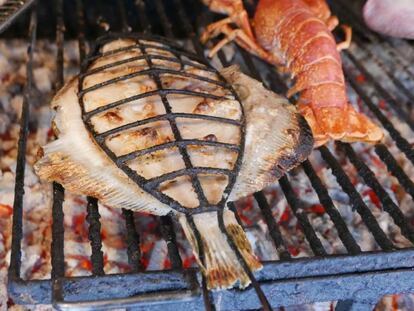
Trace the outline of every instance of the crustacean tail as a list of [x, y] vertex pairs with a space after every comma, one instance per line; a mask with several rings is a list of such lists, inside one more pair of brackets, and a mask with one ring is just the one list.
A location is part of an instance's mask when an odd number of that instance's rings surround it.
[[330, 140], [339, 140], [345, 142], [355, 142], [360, 141], [368, 143], [375, 143], [381, 140], [383, 136], [383, 131], [365, 115], [356, 111], [349, 103], [344, 110], [338, 107], [326, 107], [313, 111], [310, 105], [299, 104], [299, 109], [312, 129], [315, 143], [314, 142], [314, 147], [318, 147]]

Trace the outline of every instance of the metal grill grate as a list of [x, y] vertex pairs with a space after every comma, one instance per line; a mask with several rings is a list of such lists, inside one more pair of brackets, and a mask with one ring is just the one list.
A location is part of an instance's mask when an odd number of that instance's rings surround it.
[[[87, 128], [97, 143], [120, 169], [124, 171], [133, 181], [161, 202], [182, 213], [187, 214], [221, 210], [226, 202], [226, 198], [231, 191], [240, 168], [244, 147], [244, 138], [242, 134], [239, 144], [233, 144], [216, 141], [189, 139], [183, 139], [177, 123], [177, 118], [186, 119], [205, 120], [234, 125], [239, 128], [240, 133], [244, 133], [245, 124], [243, 112], [239, 120], [201, 114], [173, 112], [167, 97], [170, 94], [186, 95], [208, 99], [220, 100], [237, 98], [236, 92], [221, 77], [221, 81], [185, 72], [184, 68], [188, 65], [201, 70], [213, 72], [220, 77], [219, 73], [211, 67], [197, 65], [198, 58], [173, 45], [165, 39], [130, 35], [113, 34], [98, 40], [95, 50], [85, 61], [80, 77], [78, 97], [82, 108], [82, 115]], [[90, 118], [95, 115], [136, 100], [155, 95], [159, 96], [165, 109], [165, 113], [133, 122], [99, 133], [95, 131]], [[153, 123], [158, 121], [168, 121], [169, 125], [174, 136], [173, 141], [134, 151], [118, 157], [108, 146], [104, 139], [130, 129]], [[156, 89], [101, 106], [91, 111], [85, 112], [84, 96], [88, 93], [118, 82], [127, 80], [139, 76], [149, 76], [156, 85]], [[174, 147], [178, 149], [185, 165], [183, 169], [149, 179], [143, 177], [129, 167], [127, 162], [144, 155]], [[238, 155], [233, 170], [207, 167], [193, 167], [187, 148], [190, 146], [208, 146], [224, 148], [237, 152]], [[159, 190], [160, 184], [183, 176], [189, 176], [199, 202], [198, 207], [189, 209]], [[190, 79], [194, 81], [203, 81], [217, 86], [229, 92], [229, 95], [220, 96], [184, 89], [172, 89], [163, 87], [161, 80], [162, 74], [169, 74]], [[119, 65], [132, 62], [138, 60], [145, 60], [148, 69], [140, 70], [99, 83], [87, 88], [83, 88], [85, 78], [89, 76]], [[209, 203], [205, 195], [198, 176], [202, 173], [227, 176], [229, 181], [222, 198], [216, 205]], [[111, 63], [88, 71], [88, 67], [99, 57], [104, 57], [121, 52], [130, 51], [140, 49], [142, 55]], [[106, 44], [115, 38], [137, 39], [137, 44], [112, 50], [104, 53], [98, 51]], [[153, 64], [153, 60], [163, 60], [179, 64], [181, 70], [162, 68]], [[146, 50], [155, 49], [177, 55], [174, 57], [168, 57], [152, 54]], [[192, 61], [183, 60], [180, 56], [185, 56]], [[146, 43], [144, 39], [149, 40], [154, 44]], [[159, 42], [163, 45], [153, 45]], [[241, 111], [243, 106], [239, 103]]]
[[[25, 281], [20, 278], [24, 168], [30, 98], [28, 97], [33, 81], [33, 48], [36, 42], [37, 15], [35, 8], [32, 12], [29, 33], [30, 42], [29, 57], [27, 65], [28, 77], [22, 115], [16, 178], [11, 265], [9, 271], [9, 289], [15, 301], [24, 303], [28, 293], [31, 299], [39, 303], [51, 302], [60, 309], [72, 307], [105, 309], [118, 307], [163, 309], [214, 310], [220, 299], [220, 305], [230, 309], [269, 309], [276, 306], [330, 300], [341, 300], [337, 307], [342, 310], [351, 308], [352, 304], [347, 299], [358, 301], [353, 307], [366, 307], [374, 303], [385, 293], [414, 292], [413, 248], [398, 250], [383, 230], [333, 153], [326, 147], [321, 147], [317, 151], [332, 171], [344, 193], [348, 195], [352, 205], [380, 247], [381, 251], [364, 253], [352, 235], [324, 185], [310, 161], [306, 161], [302, 167], [337, 231], [340, 238], [348, 253], [340, 256], [328, 256], [291, 184], [287, 175], [278, 182], [315, 256], [310, 258], [292, 259], [264, 194], [260, 192], [254, 195], [281, 260], [264, 263], [264, 269], [256, 274], [257, 281], [253, 278], [253, 286], [243, 291], [208, 292], [204, 279], [199, 286], [195, 269], [183, 270], [175, 238], [174, 224], [170, 216], [160, 217], [161, 232], [167, 243], [173, 271], [143, 272], [140, 264], [139, 237], [135, 229], [132, 212], [125, 211], [129, 261], [134, 267], [133, 273], [118, 275], [104, 275], [101, 245], [99, 214], [96, 200], [89, 197], [87, 207], [92, 253], [93, 277], [67, 278], [64, 273], [64, 251], [63, 212], [64, 190], [59, 184], [54, 184], [52, 263], [52, 280]], [[181, 37], [189, 38], [200, 59], [204, 58], [204, 48], [197, 39], [196, 30], [210, 22], [213, 14], [206, 14], [200, 3], [182, 0], [164, 1], [108, 1], [90, 3], [101, 11], [102, 16], [108, 15], [104, 8], [111, 7], [118, 12], [112, 29], [125, 32], [131, 30], [149, 33], [153, 30], [170, 38]], [[344, 62], [357, 69], [345, 71], [349, 84], [383, 126], [400, 150], [414, 165], [414, 152], [412, 147], [373, 101], [371, 95], [357, 83], [355, 72], [363, 73], [376, 92], [390, 103], [395, 112], [412, 127], [412, 121], [406, 112], [411, 103], [407, 101], [402, 104], [373, 77], [353, 51], [344, 51]], [[395, 65], [402, 71], [413, 78], [413, 74], [408, 67], [407, 60], [391, 43], [364, 29], [355, 13], [355, 9], [345, 0], [331, 2], [340, 19], [353, 25], [356, 47], [369, 55], [379, 65], [386, 68], [384, 51], [371, 50], [367, 42], [380, 43], [385, 52], [393, 56]], [[377, 195], [385, 212], [389, 213], [401, 232], [409, 241], [414, 242], [412, 228], [399, 208], [387, 194], [371, 170], [356, 153], [350, 144], [337, 143], [338, 148], [342, 150], [364, 181]], [[288, 87], [282, 78], [273, 68], [265, 67], [247, 53], [236, 48], [249, 75], [265, 82], [270, 80], [269, 87], [274, 91], [284, 93]], [[374, 147], [377, 154], [407, 193], [414, 197], [414, 185], [385, 145], [380, 144]], [[57, 75], [56, 88], [63, 86], [63, 47], [65, 30], [63, 0], [56, 0], [56, 13]], [[76, 6], [79, 47], [82, 60], [85, 56], [86, 29], [90, 33], [98, 33], [97, 27], [85, 18], [90, 7], [83, 7], [83, 0], [76, 0]], [[133, 8], [133, 16], [138, 16], [138, 25], [129, 22], [126, 7]], [[397, 87], [401, 87], [401, 82], [388, 68], [386, 73]], [[223, 65], [228, 65], [224, 53], [220, 52], [219, 59]], [[152, 10], [159, 19], [152, 19], [146, 13]], [[172, 18], [181, 22], [177, 27], [173, 27]], [[188, 15], [190, 11], [201, 13], [195, 17]], [[96, 293], [92, 295], [87, 291], [95, 287]], [[404, 86], [408, 97], [412, 96], [411, 92]]]
[[32, 0], [7, 0], [1, 5], [0, 6], [0, 33], [2, 32], [12, 24], [14, 20], [18, 17], [36, 1]]

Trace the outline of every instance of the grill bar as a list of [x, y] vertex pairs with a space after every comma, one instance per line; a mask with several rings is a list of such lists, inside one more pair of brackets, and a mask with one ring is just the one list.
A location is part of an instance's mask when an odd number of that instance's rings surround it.
[[258, 192], [253, 195], [258, 205], [261, 210], [263, 217], [268, 227], [269, 234], [271, 237], [281, 260], [287, 260], [291, 259], [291, 256], [287, 249], [286, 245], [284, 241], [281, 233], [277, 225], [269, 205], [265, 196], [262, 192]]
[[145, 1], [143, 0], [136, 0], [134, 3], [138, 13], [139, 18], [137, 19], [138, 29], [140, 29], [143, 33], [147, 33], [151, 32], [151, 25], [148, 20], [147, 15], [145, 12]]
[[[348, 51], [344, 51], [344, 53], [351, 61], [355, 66], [374, 87], [378, 94], [382, 96], [385, 101], [389, 103], [389, 107], [397, 113], [402, 119], [406, 121], [406, 122], [412, 130], [414, 130], [414, 126], [412, 125], [412, 121], [405, 111], [400, 108], [401, 104], [396, 101], [376, 80], [361, 64], [354, 55], [353, 55]], [[387, 119], [382, 113], [379, 109], [375, 110], [371, 105], [367, 105], [371, 110], [377, 117], [382, 123], [381, 119]], [[349, 72], [347, 77], [353, 77]], [[384, 116], [380, 119], [379, 115]], [[400, 88], [397, 84], [396, 87]]]
[[0, 33], [4, 31], [20, 16], [36, 2], [35, 0], [7, 0], [4, 4], [0, 6]]
[[414, 201], [414, 185], [413, 181], [409, 178], [402, 168], [398, 165], [397, 161], [384, 145], [379, 144], [375, 146], [375, 150], [377, 154], [381, 159], [387, 166], [388, 170], [397, 178], [399, 182], [404, 188], [406, 192], [410, 194]]
[[384, 250], [390, 250], [394, 249], [394, 245], [388, 238], [384, 232], [380, 227], [372, 213], [363, 201], [360, 195], [352, 184], [349, 178], [343, 170], [341, 166], [335, 158], [326, 147], [321, 147], [317, 150], [319, 150], [323, 158], [327, 164], [331, 167], [332, 171], [341, 187], [346, 192], [350, 199], [350, 203], [353, 207], [361, 216], [368, 229], [370, 230], [379, 246]]
[[16, 172], [13, 208], [13, 216], [12, 239], [11, 245], [12, 249], [10, 261], [9, 274], [9, 278], [16, 279], [20, 279], [21, 257], [21, 243], [23, 232], [23, 208], [24, 186], [25, 167], [26, 163], [27, 137], [29, 128], [30, 102], [30, 94], [32, 90], [33, 80], [33, 55], [36, 42], [37, 26], [37, 15], [36, 6], [32, 9], [29, 30], [28, 60], [26, 66], [27, 74], [27, 79], [24, 94], [20, 125], [20, 130], [18, 146]]
[[76, 0], [76, 10], [77, 18], [78, 38], [79, 58], [81, 64], [85, 58], [86, 54], [86, 49], [85, 28], [85, 18], [84, 11], [83, 0]]
[[[123, 104], [136, 100], [146, 97], [155, 95], [160, 94], [166, 94], [164, 95], [173, 94], [177, 94], [192, 95], [198, 97], [202, 97], [214, 99], [224, 99], [225, 97], [211, 95], [193, 91], [183, 90], [169, 89], [167, 90], [160, 90], [157, 92], [153, 91], [144, 93], [134, 96], [129, 97], [125, 99], [114, 102], [109, 104], [104, 107], [100, 107], [93, 110], [85, 113], [85, 118], [88, 119], [92, 116], [98, 113], [103, 112], [109, 109], [114, 108]], [[140, 125], [146, 123], [136, 123], [135, 126]], [[211, 118], [212, 121], [215, 118]], [[155, 118], [151, 120], [156, 120]], [[203, 118], [203, 116], [200, 117]], [[149, 121], [144, 121], [147, 122]]]
[[[52, 270], [51, 274], [52, 282], [52, 300], [53, 304], [62, 299], [62, 290], [59, 278], [63, 277], [65, 273], [64, 262], [64, 214], [63, 210], [64, 194], [64, 189], [60, 184], [53, 182], [53, 194], [52, 217], [53, 221], [52, 226], [52, 235], [51, 254]], [[63, 53], [64, 35], [63, 4], [63, 0], [56, 0], [56, 43], [57, 47], [56, 68], [56, 73], [55, 89], [58, 90], [63, 86], [64, 80], [64, 73], [63, 69], [64, 65]]]
[[393, 47], [388, 41], [383, 39], [380, 35], [366, 28], [363, 23], [361, 19], [355, 12], [352, 8], [347, 1], [339, 0], [341, 1], [332, 1], [332, 5], [340, 15], [341, 20], [345, 22], [350, 22], [358, 35], [369, 40], [371, 43], [380, 44], [386, 52], [388, 54], [393, 58], [395, 64], [396, 64], [402, 69], [406, 71], [409, 75], [411, 79], [414, 79], [414, 73], [410, 69], [410, 64], [405, 55], [400, 52], [399, 49]]
[[161, 216], [160, 219], [160, 229], [163, 239], [166, 241], [169, 255], [171, 262], [172, 269], [176, 269], [181, 270], [182, 266], [182, 260], [179, 253], [176, 240], [176, 235], [174, 229], [172, 218], [169, 216]]
[[98, 203], [96, 199], [91, 197], [87, 197], [87, 214], [86, 219], [89, 224], [89, 232], [88, 236], [90, 241], [91, 248], [92, 254], [91, 252], [92, 274], [95, 275], [104, 275], [104, 262], [103, 253], [101, 250], [102, 247], [101, 232], [100, 216], [98, 208]]
[[359, 86], [357, 82], [352, 79], [347, 78], [347, 79], [352, 87], [364, 102], [375, 115], [380, 122], [394, 140], [397, 146], [407, 157], [414, 165], [414, 151], [411, 146], [409, 142], [397, 131], [393, 125], [383, 113], [379, 109], [372, 101], [366, 93], [362, 91], [361, 87]]
[[320, 240], [317, 236], [309, 221], [309, 220], [305, 214], [304, 209], [297, 198], [292, 187], [287, 179], [286, 175], [279, 179], [279, 183], [291, 209], [296, 217], [314, 254], [318, 256], [326, 256], [327, 254]]
[[[201, 241], [201, 236], [199, 231], [196, 227], [193, 217], [186, 215], [186, 219], [194, 233], [197, 243], [197, 245], [199, 249], [199, 258], [202, 264], [205, 265], [205, 254], [204, 245]], [[206, 310], [215, 310], [215, 307], [213, 298], [211, 293], [208, 289], [207, 285], [207, 281], [206, 277], [202, 274], [202, 281], [201, 281], [203, 300], [204, 306]]]
[[[90, 257], [92, 265], [92, 275], [104, 275], [104, 256], [101, 247], [102, 249], [101, 229], [100, 216], [97, 199], [91, 197], [87, 197], [87, 214], [86, 219], [89, 224], [89, 228], [88, 237], [90, 241], [91, 249], [91, 255]], [[77, 0], [76, 2], [78, 37], [79, 60], [80, 64], [84, 61], [86, 53], [85, 30], [85, 20], [83, 4], [83, 0]]]
[[128, 261], [132, 268], [132, 272], [139, 272], [144, 270], [141, 261], [140, 241], [140, 237], [136, 229], [134, 219], [134, 214], [132, 211], [123, 209], [123, 214], [125, 218], [127, 233], [127, 247]]
[[388, 194], [378, 181], [376, 178], [374, 173], [369, 168], [356, 154], [353, 148], [348, 144], [338, 143], [346, 152], [351, 163], [355, 166], [358, 171], [359, 175], [363, 178], [367, 185], [372, 188], [380, 200], [385, 211], [390, 214], [394, 221], [401, 230], [401, 233], [409, 240], [414, 244], [414, 235], [413, 231], [411, 227], [406, 220], [404, 215]]
[[350, 254], [357, 254], [361, 252], [361, 250], [359, 246], [353, 237], [341, 216], [339, 212], [336, 208], [327, 190], [313, 168], [308, 159], [302, 165], [303, 169], [310, 180], [318, 196], [321, 203], [330, 217], [336, 228], [339, 236], [342, 242]]

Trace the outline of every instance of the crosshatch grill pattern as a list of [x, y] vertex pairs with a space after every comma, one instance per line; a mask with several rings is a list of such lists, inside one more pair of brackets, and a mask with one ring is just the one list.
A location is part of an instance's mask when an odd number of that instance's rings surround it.
[[[85, 60], [80, 77], [78, 97], [81, 106], [83, 119], [87, 128], [96, 142], [119, 168], [123, 170], [132, 180], [163, 203], [180, 212], [187, 214], [191, 214], [222, 209], [233, 186], [240, 168], [244, 147], [245, 120], [241, 103], [238, 102], [242, 116], [238, 119], [226, 118], [204, 114], [174, 112], [173, 108], [168, 99], [168, 94], [176, 94], [216, 100], [237, 99], [237, 95], [214, 68], [199, 63], [200, 59], [195, 55], [187, 52], [164, 39], [158, 38], [152, 38], [134, 35], [110, 34], [112, 35], [97, 40], [97, 45], [92, 53]], [[148, 148], [136, 150], [123, 155], [117, 156], [114, 151], [110, 149], [105, 139], [116, 134], [121, 134], [129, 129], [153, 123], [158, 121], [167, 121], [174, 137], [173, 141], [155, 145]], [[99, 133], [95, 130], [91, 120], [93, 116], [136, 100], [150, 97], [157, 96], [161, 99], [165, 113], [132, 122]], [[86, 94], [112, 84], [128, 80], [138, 76], [148, 76], [155, 85], [156, 89], [120, 100], [106, 104], [90, 111], [85, 111], [84, 99]], [[239, 144], [233, 144], [217, 141], [194, 139], [184, 139], [177, 123], [177, 118], [184, 119], [205, 120], [234, 125], [238, 127], [240, 134]], [[160, 150], [170, 150], [177, 147], [185, 165], [185, 168], [148, 179], [134, 171], [127, 162], [140, 156], [153, 153]], [[193, 165], [188, 150], [189, 146], [208, 146], [226, 148], [237, 152], [237, 158], [232, 169], [205, 167], [197, 167]], [[193, 189], [196, 194], [199, 203], [197, 207], [187, 208], [177, 201], [163, 193], [159, 188], [162, 183], [184, 175], [190, 177]], [[230, 95], [220, 96], [184, 89], [163, 88], [162, 79], [165, 74], [188, 78], [191, 81], [202, 81], [217, 86], [228, 92]], [[144, 60], [146, 64], [145, 68], [101, 82], [83, 89], [85, 78], [123, 64], [131, 63], [137, 60]], [[225, 175], [229, 181], [223, 192], [222, 198], [216, 205], [209, 202], [202, 188], [198, 175], [202, 173], [216, 176]], [[100, 57], [109, 57], [117, 53], [132, 51], [137, 49], [141, 52], [139, 56], [125, 59], [92, 69], [88, 67]], [[117, 38], [122, 38], [136, 41], [136, 44], [111, 50], [107, 52], [99, 52], [105, 44]], [[193, 74], [184, 70], [186, 65], [206, 72], [210, 72], [220, 77], [221, 81]], [[167, 68], [154, 64], [153, 60], [162, 60], [181, 65], [179, 69]], [[162, 56], [158, 55], [162, 52], [175, 55], [175, 57]], [[184, 56], [190, 60], [183, 60]]]
[[[158, 272], [139, 272], [139, 241], [133, 222], [134, 215], [128, 211], [123, 211], [126, 218], [129, 262], [136, 268], [132, 273], [119, 275], [103, 275], [103, 254], [101, 249], [99, 213], [96, 200], [89, 197], [87, 206], [92, 254], [93, 277], [67, 278], [64, 274], [64, 252], [63, 211], [64, 189], [58, 184], [54, 184], [52, 262], [52, 280], [26, 281], [20, 278], [24, 168], [30, 99], [29, 95], [33, 78], [33, 49], [36, 43], [37, 25], [37, 12], [32, 10], [29, 37], [28, 79], [23, 107], [19, 145], [13, 224], [12, 256], [9, 272], [9, 289], [16, 302], [25, 302], [23, 293], [30, 293], [32, 299], [40, 303], [52, 302], [57, 308], [64, 309], [69, 307], [107, 309], [113, 307], [142, 307], [167, 310], [181, 308], [192, 310], [206, 309], [214, 311], [218, 298], [230, 309], [269, 309], [276, 306], [327, 300], [341, 300], [336, 309], [365, 309], [376, 302], [383, 294], [414, 291], [413, 263], [414, 253], [412, 248], [398, 250], [382, 229], [336, 158], [327, 147], [321, 147], [317, 150], [332, 171], [343, 191], [350, 197], [353, 207], [374, 237], [382, 251], [363, 253], [350, 232], [310, 161], [306, 161], [302, 167], [335, 227], [348, 255], [329, 257], [295, 194], [288, 177], [281, 178], [280, 186], [315, 256], [310, 258], [292, 260], [263, 192], [254, 194], [280, 257], [279, 261], [264, 263], [264, 269], [256, 274], [257, 280], [253, 278], [251, 287], [244, 291], [207, 292], [204, 279], [199, 286], [195, 269], [183, 270], [175, 239], [174, 225], [170, 216], [161, 217], [162, 234], [167, 243], [173, 270]], [[202, 60], [204, 47], [199, 44], [195, 30], [211, 21], [212, 14], [201, 14], [197, 20], [190, 20], [188, 11], [200, 12], [200, 4], [188, 1], [174, 0], [169, 3], [158, 0], [153, 2], [136, 1], [127, 7], [133, 7], [138, 25], [129, 23], [123, 1], [104, 1], [105, 6], [111, 5], [117, 13], [113, 28], [127, 33], [131, 29], [148, 33], [160, 23], [162, 34], [170, 38], [176, 37], [177, 30], [169, 19], [171, 14], [180, 21], [185, 37], [190, 39], [198, 55]], [[344, 152], [365, 182], [377, 195], [385, 211], [389, 213], [401, 232], [409, 241], [414, 242], [412, 229], [399, 208], [389, 197], [371, 170], [358, 156], [351, 145], [339, 143], [338, 147]], [[375, 116], [408, 159], [414, 164], [414, 152], [410, 144], [393, 125], [356, 81], [355, 72], [345, 71], [348, 82], [364, 103]], [[348, 1], [332, 1], [332, 6], [339, 15], [340, 19], [350, 23], [355, 30], [354, 43], [362, 50], [373, 53], [363, 45], [366, 38], [370, 42], [379, 42], [379, 36], [365, 32]], [[395, 113], [412, 126], [401, 104], [379, 84], [364, 66], [349, 50], [343, 53], [344, 61], [354, 65], [384, 98], [394, 104]], [[56, 88], [63, 86], [63, 45], [65, 32], [63, 0], [55, 0], [57, 58], [57, 75]], [[375, 151], [408, 194], [414, 196], [414, 185], [385, 145], [377, 144]], [[88, 24], [85, 17], [87, 10], [82, 0], [76, 0], [76, 18], [80, 53], [82, 60], [86, 54], [86, 27], [97, 27]], [[257, 79], [267, 78], [250, 55], [236, 48], [248, 70], [248, 74]], [[267, 69], [273, 91], [284, 93], [287, 87], [283, 79], [273, 70]], [[388, 41], [380, 42], [395, 57], [395, 63], [407, 61]], [[158, 20], [150, 19], [146, 12], [149, 5], [156, 13]], [[228, 65], [224, 53], [218, 53], [223, 65]], [[166, 12], [167, 4], [175, 6], [174, 12]], [[96, 296], [88, 293], [90, 288], [96, 288]], [[92, 4], [103, 10], [104, 5], [100, 2]], [[374, 60], [382, 65], [381, 57], [375, 55]], [[391, 72], [387, 72], [392, 81], [398, 81]], [[123, 289], [114, 293], [113, 288]]]

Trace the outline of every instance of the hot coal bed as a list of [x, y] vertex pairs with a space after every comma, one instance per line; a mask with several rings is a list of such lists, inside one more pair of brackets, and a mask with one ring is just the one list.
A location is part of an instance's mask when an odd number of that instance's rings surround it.
[[[52, 305], [58, 309], [106, 309], [120, 308], [154, 310], [243, 310], [315, 303], [311, 306], [295, 307], [300, 310], [345, 310], [396, 309], [411, 310], [414, 306], [410, 293], [414, 292], [414, 201], [414, 112], [414, 47], [411, 42], [380, 37], [366, 29], [361, 20], [361, 1], [331, 0], [331, 7], [341, 21], [352, 26], [354, 35], [352, 47], [342, 53], [350, 100], [385, 129], [385, 143], [377, 145], [331, 143], [314, 151], [308, 161], [282, 178], [278, 184], [229, 206], [236, 209], [256, 253], [265, 265], [262, 271], [255, 273], [252, 285], [245, 290], [207, 291], [188, 244], [178, 224], [170, 217], [157, 217], [108, 208], [92, 198], [80, 197], [64, 191], [60, 185], [40, 183], [32, 169], [38, 147], [51, 139], [49, 102], [56, 90], [77, 73], [91, 43], [106, 32], [139, 32], [162, 35], [175, 40], [204, 58], [206, 48], [198, 42], [200, 30], [219, 16], [211, 13], [197, 1], [174, 0], [164, 1], [119, 0], [63, 1], [8, 1], [20, 5], [15, 14], [15, 24], [5, 32], [1, 43], [0, 73], [2, 82], [0, 88], [0, 280], [5, 283], [8, 266], [8, 294], [0, 286], [0, 308], [16, 308], [20, 305], [44, 305], [47, 310]], [[267, 87], [279, 93], [285, 93], [288, 86], [286, 77], [235, 46], [230, 46], [211, 61], [217, 68], [237, 63], [244, 72], [265, 83]], [[255, 5], [250, 1], [245, 4], [251, 9]], [[403, 294], [386, 297], [381, 299], [386, 294]]]

